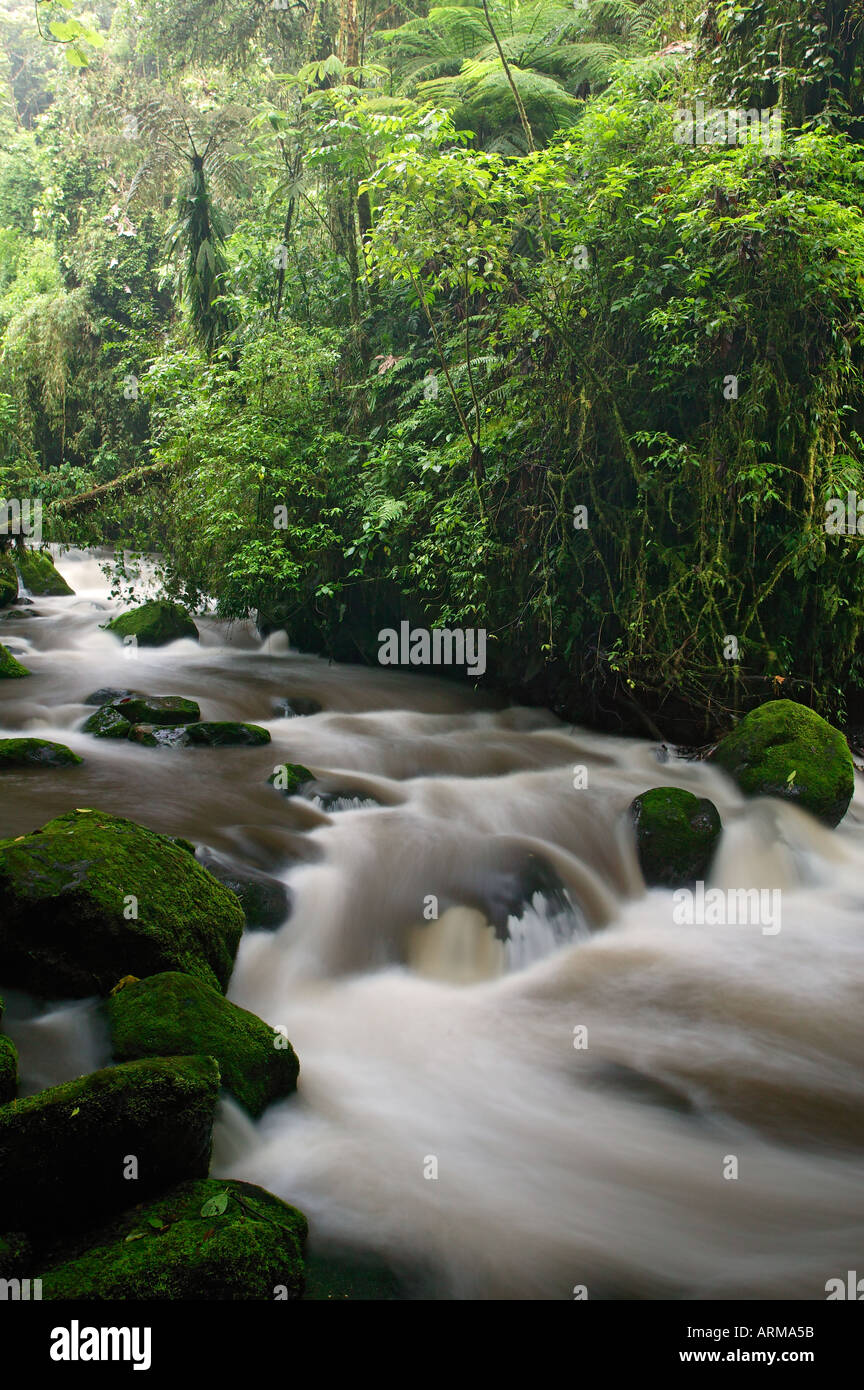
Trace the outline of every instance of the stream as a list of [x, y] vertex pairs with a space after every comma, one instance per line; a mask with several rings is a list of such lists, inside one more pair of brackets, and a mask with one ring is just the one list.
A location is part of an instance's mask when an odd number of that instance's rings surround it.
[[[196, 617], [202, 640], [132, 651], [99, 627], [124, 605], [111, 599], [99, 552], [70, 551], [56, 560], [76, 597], [39, 599], [0, 618], [0, 639], [33, 673], [29, 680], [0, 682], [0, 737], [24, 733], [65, 743], [86, 760], [78, 769], [3, 772], [0, 836], [23, 835], [70, 808], [94, 808], [128, 817], [285, 881], [292, 909], [281, 927], [244, 933], [228, 997], [286, 1032], [301, 1061], [299, 1092], [253, 1122], [231, 1099], [222, 1100], [215, 1134], [213, 1173], [259, 1183], [307, 1213], [312, 1255], [368, 1261], [393, 1274], [401, 1297], [456, 1299], [739, 1298], [825, 1299], [825, 1281], [864, 1267], [864, 1071], [864, 803], [861, 782], [842, 826], [830, 832], [789, 803], [747, 801], [718, 770], [643, 741], [595, 733], [457, 684], [390, 669], [342, 666], [291, 650], [283, 633], [262, 641], [252, 625]], [[634, 796], [655, 785], [680, 785], [715, 802], [725, 827], [711, 885], [782, 890], [782, 928], [676, 925], [671, 890], [644, 891], [625, 811]], [[86, 696], [102, 686], [197, 698], [204, 719], [241, 719], [266, 726], [273, 742], [264, 748], [151, 748], [82, 735]], [[41, 1005], [1, 988], [21, 1060], [23, 1095], [109, 1062], [95, 1000]], [[301, 763], [317, 775], [312, 792], [286, 799], [266, 783], [275, 764]], [[319, 714], [286, 718], [277, 702], [294, 697], [320, 702]]]

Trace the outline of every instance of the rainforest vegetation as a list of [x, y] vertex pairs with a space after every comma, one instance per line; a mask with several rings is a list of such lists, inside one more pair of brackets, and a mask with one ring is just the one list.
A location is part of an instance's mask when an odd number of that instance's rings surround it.
[[832, 500], [864, 497], [864, 4], [847, 0], [411, 0], [2, 0], [0, 41], [0, 496], [43, 499], [47, 540], [116, 547], [118, 590], [135, 579], [130, 553], [158, 553], [167, 597], [288, 631], [292, 645], [343, 660], [375, 660], [378, 630], [402, 622], [486, 630], [488, 682], [595, 726], [699, 739], [780, 691], [839, 721], [864, 707], [864, 612], [860, 536], [825, 528]]

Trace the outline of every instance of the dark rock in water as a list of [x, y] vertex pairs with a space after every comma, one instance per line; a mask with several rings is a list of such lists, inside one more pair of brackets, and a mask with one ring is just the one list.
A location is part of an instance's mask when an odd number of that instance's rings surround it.
[[178, 696], [155, 697], [140, 695], [128, 695], [112, 703], [113, 707], [131, 724], [170, 726], [187, 725], [200, 720], [200, 708], [196, 701]]
[[87, 719], [82, 726], [82, 731], [96, 737], [108, 739], [124, 739], [128, 737], [132, 726], [116, 709], [109, 705], [105, 705]]
[[169, 726], [161, 726], [149, 724], [136, 724], [131, 727], [128, 737], [131, 741], [145, 746], [154, 747], [160, 746], [165, 747], [184, 746], [187, 741], [186, 735], [188, 726], [183, 725]]
[[736, 782], [745, 794], [778, 797], [798, 804], [829, 826], [835, 827], [845, 815], [854, 792], [854, 768], [851, 753], [844, 736], [808, 707], [789, 700], [775, 700], [758, 707], [742, 718], [733, 730], [723, 738], [711, 756]]
[[186, 731], [189, 745], [216, 747], [241, 746], [258, 746], [270, 743], [271, 736], [268, 730], [253, 724], [230, 721], [210, 721], [189, 724]]
[[638, 854], [643, 875], [647, 886], [679, 887], [706, 878], [718, 843], [722, 827], [719, 813], [711, 801], [677, 787], [662, 787], [652, 789], [635, 798], [629, 809], [635, 828]]
[[300, 1299], [304, 1284], [303, 1247], [308, 1230], [304, 1215], [260, 1187], [240, 1181], [208, 1179], [182, 1183], [157, 1198], [126, 1212], [111, 1225], [88, 1237], [85, 1248], [66, 1253], [66, 1258], [41, 1272], [43, 1299], [77, 1301], [272, 1301]]
[[309, 697], [291, 696], [276, 702], [274, 706], [274, 712], [286, 718], [310, 716], [321, 712], [323, 707], [319, 701]]
[[18, 1079], [17, 1051], [10, 1037], [0, 1034], [0, 1105], [14, 1100], [17, 1093]]
[[54, 819], [33, 834], [0, 842], [0, 980], [45, 999], [75, 998], [107, 993], [119, 978], [130, 973], [142, 977], [168, 970], [181, 970], [222, 989], [226, 988], [245, 921], [237, 898], [207, 873], [183, 847], [133, 822], [97, 811], [74, 811]]
[[300, 1065], [288, 1039], [255, 1015], [226, 1000], [218, 991], [183, 973], [168, 972], [130, 983], [106, 1000], [114, 1060], [120, 1062], [149, 1057], [195, 1054], [214, 1057], [219, 1065], [222, 1084], [256, 1119], [270, 1103], [295, 1092]]
[[267, 780], [273, 786], [287, 796], [292, 796], [303, 786], [315, 780], [314, 774], [302, 765], [292, 764], [282, 764], [277, 766]]
[[81, 764], [84, 760], [63, 744], [35, 738], [0, 739], [0, 771], [5, 769], [34, 767], [39, 768], [62, 768]]
[[17, 661], [5, 646], [0, 643], [0, 679], [15, 679], [30, 676], [30, 671]]
[[36, 613], [29, 610], [20, 608], [16, 606], [3, 614], [3, 620], [8, 621], [23, 620], [38, 616]]
[[134, 639], [138, 646], [161, 646], [182, 638], [198, 639], [198, 630], [190, 615], [180, 606], [164, 601], [158, 600], [145, 603], [137, 608], [119, 615], [104, 625], [105, 629], [122, 638]]
[[538, 893], [547, 901], [551, 913], [572, 913], [572, 906], [565, 887], [555, 870], [545, 860], [531, 851], [516, 857], [511, 864], [496, 874], [481, 894], [467, 895], [469, 904], [484, 912], [489, 922], [494, 926], [496, 936], [503, 941], [508, 939], [508, 922], [510, 918], [521, 918]]
[[284, 922], [291, 911], [292, 897], [286, 885], [279, 880], [266, 874], [241, 867], [236, 862], [205, 847], [197, 852], [197, 858], [204, 868], [237, 896], [245, 914], [247, 926], [251, 928], [276, 928]]
[[67, 584], [55, 567], [53, 559], [47, 550], [36, 551], [29, 548], [22, 552], [18, 552], [17, 561], [24, 587], [36, 596], [71, 596], [75, 591]]
[[[212, 1127], [219, 1090], [219, 1070], [214, 1058], [203, 1056], [175, 1056], [141, 1060], [107, 1068], [0, 1107], [0, 1229], [45, 1233], [85, 1228], [127, 1206], [133, 1196], [141, 1199], [184, 1179], [208, 1175]], [[131, 1157], [137, 1163], [135, 1183], [125, 1175]]]
[[83, 703], [88, 706], [101, 706], [114, 704], [121, 700], [131, 698], [137, 693], [133, 691], [110, 688], [101, 688], [88, 695]]

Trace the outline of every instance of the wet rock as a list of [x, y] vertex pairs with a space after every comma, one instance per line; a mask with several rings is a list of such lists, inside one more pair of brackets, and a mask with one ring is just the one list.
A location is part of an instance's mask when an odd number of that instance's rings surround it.
[[130, 695], [113, 702], [112, 707], [132, 725], [146, 725], [169, 726], [187, 725], [200, 720], [200, 708], [196, 701], [178, 696], [157, 697], [138, 695]]
[[270, 743], [271, 735], [265, 728], [253, 724], [230, 721], [210, 721], [189, 724], [186, 731], [189, 745], [216, 747], [239, 746], [259, 746]]
[[274, 705], [274, 712], [286, 718], [299, 717], [307, 717], [321, 712], [323, 707], [320, 702], [310, 697], [291, 696], [277, 701]]
[[851, 753], [844, 736], [808, 707], [789, 700], [779, 700], [766, 703], [743, 717], [732, 731], [721, 740], [710, 757], [730, 775], [746, 795], [778, 797], [798, 804], [829, 826], [835, 827], [844, 816], [854, 792], [854, 769]]
[[100, 688], [86, 697], [83, 702], [86, 706], [96, 706], [100, 707], [114, 704], [121, 700], [130, 698], [138, 692], [111, 688]]
[[132, 726], [116, 709], [109, 705], [105, 705], [95, 713], [88, 718], [82, 726], [82, 732], [90, 734], [96, 737], [108, 739], [124, 739], [128, 737]]
[[292, 796], [303, 786], [315, 780], [314, 774], [302, 765], [292, 764], [282, 764], [277, 766], [267, 780], [273, 786], [287, 796]]
[[190, 614], [180, 606], [161, 600], [148, 602], [134, 609], [119, 615], [104, 625], [105, 629], [122, 638], [134, 638], [138, 646], [161, 646], [182, 638], [198, 639], [199, 634]]
[[240, 1181], [211, 1179], [184, 1182], [152, 1201], [137, 1206], [89, 1239], [84, 1247], [42, 1273], [42, 1299], [78, 1301], [142, 1300], [265, 1301], [300, 1299], [304, 1284], [303, 1247], [308, 1230], [304, 1215], [260, 1187]]
[[45, 768], [60, 768], [82, 764], [83, 759], [64, 745], [46, 740], [29, 738], [0, 739], [0, 771], [13, 768], [19, 769], [28, 767]]
[[47, 550], [26, 550], [18, 553], [17, 558], [23, 584], [30, 593], [39, 596], [72, 596], [74, 592], [57, 570], [50, 554]]
[[279, 880], [266, 874], [240, 867], [236, 862], [205, 847], [196, 854], [202, 866], [238, 897], [246, 919], [247, 926], [251, 928], [275, 928], [281, 925], [289, 915], [292, 904], [292, 897], [286, 885]]
[[130, 741], [149, 747], [164, 747], [181, 746], [186, 743], [186, 726], [160, 726], [148, 724], [133, 725], [129, 733]]
[[494, 926], [496, 935], [501, 940], [508, 939], [508, 922], [510, 918], [520, 919], [538, 894], [545, 899], [552, 913], [572, 913], [572, 906], [565, 887], [556, 871], [545, 860], [531, 851], [513, 857], [511, 864], [502, 867], [491, 877], [483, 892], [465, 895], [470, 905], [479, 908]]
[[121, 976], [131, 973], [142, 977], [168, 970], [182, 970], [223, 990], [227, 985], [244, 924], [243, 912], [235, 896], [202, 868], [188, 851], [170, 840], [131, 821], [100, 812], [79, 810], [61, 815], [30, 835], [0, 842], [0, 899], [5, 907], [0, 922], [0, 980], [48, 1000], [106, 993]]
[[287, 1038], [253, 1014], [228, 1001], [219, 992], [188, 975], [177, 972], [168, 972], [130, 983], [106, 1001], [114, 1059], [119, 1062], [154, 1056], [195, 1054], [216, 1057], [220, 1070], [222, 1085], [256, 1118], [274, 1101], [295, 1092], [300, 1064]]
[[706, 878], [716, 849], [722, 827], [717, 809], [710, 800], [697, 797], [689, 791], [674, 787], [653, 788], [635, 798], [629, 809], [636, 832], [637, 850], [644, 879], [648, 886], [681, 886]]
[[4, 551], [0, 553], [0, 609], [15, 603], [18, 593], [18, 577], [14, 557], [8, 552]]
[[[0, 1107], [0, 1229], [25, 1229], [28, 1233], [81, 1229], [126, 1207], [132, 1196], [143, 1198], [185, 1179], [208, 1175], [212, 1127], [221, 1079], [215, 1059], [203, 1056], [175, 1056], [141, 1060], [107, 1068]], [[138, 1165], [135, 1182], [125, 1176], [131, 1159]]]
[[0, 644], [0, 679], [16, 679], [31, 675], [30, 671], [17, 661], [3, 644]]

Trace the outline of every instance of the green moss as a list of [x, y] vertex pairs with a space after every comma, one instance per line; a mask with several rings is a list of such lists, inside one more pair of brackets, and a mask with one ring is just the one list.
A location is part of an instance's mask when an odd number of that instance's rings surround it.
[[650, 789], [631, 802], [630, 812], [635, 827], [639, 859], [646, 884], [674, 887], [706, 878], [721, 832], [721, 821], [715, 806], [708, 799], [701, 799], [683, 789], [672, 787]]
[[31, 675], [30, 671], [17, 661], [3, 644], [0, 644], [0, 679], [16, 679]]
[[[92, 1300], [125, 1300], [274, 1301], [279, 1290], [291, 1301], [301, 1297], [304, 1280], [302, 1252], [308, 1227], [303, 1214], [257, 1186], [239, 1181], [186, 1181], [156, 1200], [129, 1211], [89, 1241], [87, 1249], [47, 1269], [43, 1275], [43, 1299]], [[202, 1215], [208, 1203], [215, 1203], [216, 1211]]]
[[35, 738], [13, 738], [0, 740], [0, 770], [8, 768], [42, 767], [57, 768], [78, 765], [84, 760], [62, 744]]
[[124, 739], [128, 737], [132, 725], [113, 707], [106, 705], [97, 711], [86, 720], [82, 727], [82, 731], [100, 738], [111, 739]]
[[107, 992], [119, 977], [130, 973], [141, 977], [176, 968], [223, 989], [227, 984], [244, 923], [243, 912], [234, 895], [206, 872], [183, 847], [133, 822], [96, 811], [74, 811], [57, 818], [30, 835], [0, 842], [0, 897], [5, 907], [0, 923], [0, 979], [44, 998], [69, 998]]
[[300, 787], [314, 780], [314, 774], [302, 765], [290, 764], [281, 764], [276, 767], [268, 779], [269, 783], [288, 796], [294, 795]]
[[18, 1074], [17, 1051], [11, 1039], [4, 1035], [0, 1035], [0, 1104], [13, 1100], [17, 1092]]
[[291, 1094], [296, 1088], [299, 1064], [289, 1042], [261, 1019], [231, 1003], [217, 991], [184, 973], [168, 972], [131, 983], [105, 1001], [115, 1059], [119, 1061], [177, 1053], [201, 1053], [218, 1059], [223, 1085], [256, 1117], [273, 1101]]
[[[208, 1175], [211, 1133], [220, 1082], [218, 1066], [210, 1056], [177, 1056], [131, 1062], [102, 1070], [0, 1107], [0, 1229], [24, 1229], [32, 1233], [82, 1229], [178, 1181]], [[129, 1177], [131, 1158], [137, 1161], [136, 1177]]]
[[198, 638], [198, 631], [191, 617], [183, 608], [165, 601], [158, 600], [149, 602], [118, 616], [106, 624], [105, 628], [120, 637], [134, 637], [139, 646], [160, 646], [181, 638]]
[[14, 557], [8, 552], [0, 552], [0, 608], [7, 606], [15, 602], [18, 594], [18, 577]]
[[252, 724], [228, 721], [212, 721], [190, 724], [186, 731], [190, 744], [216, 747], [231, 746], [256, 746], [270, 743], [271, 736], [268, 730]]
[[196, 701], [178, 696], [155, 697], [147, 696], [131, 696], [113, 702], [111, 707], [132, 725], [175, 726], [188, 725], [200, 719], [200, 708]]
[[50, 554], [47, 550], [39, 551], [28, 549], [18, 554], [18, 564], [24, 586], [35, 596], [69, 596], [74, 594], [74, 590], [68, 585], [57, 570]]
[[766, 703], [742, 718], [733, 731], [721, 740], [712, 757], [736, 782], [745, 794], [778, 797], [800, 805], [829, 826], [836, 826], [845, 814], [854, 792], [854, 769], [851, 753], [843, 735], [806, 706], [786, 699]]

